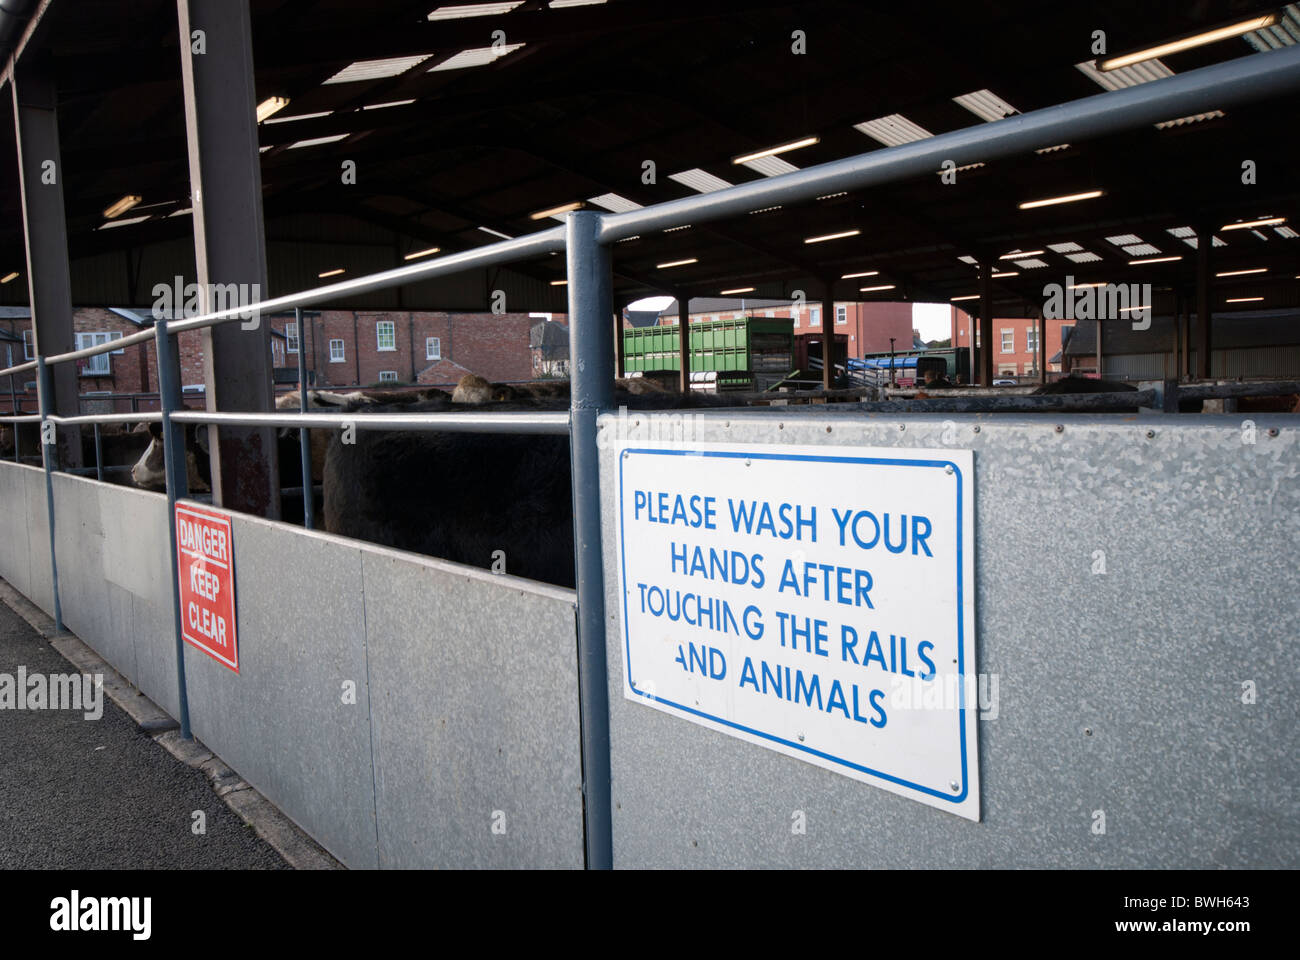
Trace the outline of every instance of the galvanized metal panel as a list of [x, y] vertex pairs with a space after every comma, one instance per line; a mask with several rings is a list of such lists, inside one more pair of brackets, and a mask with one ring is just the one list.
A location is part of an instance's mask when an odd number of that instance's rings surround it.
[[[1253, 445], [1238, 416], [864, 416], [848, 407], [698, 414], [691, 423], [699, 440], [971, 448], [976, 452], [977, 669], [998, 678], [998, 710], [979, 720], [983, 823], [975, 824], [629, 702], [621, 695], [621, 625], [611, 616], [608, 634], [616, 866], [624, 867], [767, 866], [806, 867], [1171, 867], [1300, 865], [1300, 807], [1294, 790], [1300, 749], [1300, 676], [1291, 664], [1300, 617], [1300, 577], [1295, 546], [1300, 534], [1300, 445], [1292, 417], [1256, 415]], [[608, 610], [617, 611], [617, 570], [613, 557], [617, 443], [602, 451]], [[1258, 702], [1242, 703], [1246, 681], [1256, 684]], [[806, 834], [792, 831], [796, 810], [806, 816]], [[1097, 811], [1104, 811], [1106, 833], [1093, 833]], [[1098, 551], [1104, 551], [1106, 573], [1095, 573]]]
[[239, 675], [195, 648], [186, 647], [189, 706], [194, 735], [349, 867], [376, 867], [374, 802], [361, 550], [334, 537], [233, 513], [232, 526], [240, 668]]
[[374, 740], [376, 804], [379, 816], [379, 862], [382, 867], [582, 867], [583, 827], [573, 592], [385, 549], [366, 547], [363, 562]]
[[0, 462], [0, 575], [16, 589], [25, 595], [30, 595], [30, 551], [26, 505], [26, 474], [33, 472], [32, 468], [9, 462]]

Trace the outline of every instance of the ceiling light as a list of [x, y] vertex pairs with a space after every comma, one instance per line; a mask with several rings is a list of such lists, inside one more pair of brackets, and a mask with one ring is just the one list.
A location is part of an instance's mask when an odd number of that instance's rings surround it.
[[979, 299], [980, 295], [978, 294], [972, 294], [970, 295], [964, 295], [950, 298], [950, 302], [956, 302], [974, 300]]
[[504, 233], [485, 226], [480, 226], [476, 228], [481, 231], [500, 238], [506, 240], [514, 239], [514, 237]]
[[5, 284], [10, 282], [15, 279], [20, 275], [18, 271], [14, 271], [1, 278], [0, 279], [0, 284]]
[[720, 295], [723, 296], [755, 292], [755, 287], [746, 287], [744, 288], [738, 288], [720, 291]]
[[142, 197], [137, 195], [126, 195], [104, 210], [102, 215], [107, 219], [114, 219], [142, 202]]
[[1216, 277], [1228, 277], [1255, 274], [1267, 272], [1267, 268], [1254, 268], [1250, 269], [1246, 269], [1231, 271], [1220, 272], [1215, 274]]
[[860, 292], [877, 292], [895, 289], [895, 284], [887, 284], [885, 285], [871, 286], [859, 288]]
[[656, 269], [663, 269], [686, 265], [693, 264], [698, 262], [698, 258], [688, 258], [684, 259], [662, 263], [656, 265]]
[[1018, 209], [1025, 210], [1046, 206], [1097, 198], [1103, 195], [1102, 190], [1094, 190], [1081, 193], [1019, 203]]
[[807, 238], [803, 242], [806, 244], [810, 244], [860, 235], [861, 231], [859, 228], [846, 231]]
[[737, 165], [746, 163], [766, 157], [773, 156], [819, 143], [821, 139], [817, 136], [810, 136], [798, 140], [734, 157], [731, 162]]
[[567, 279], [562, 279], [558, 280], [549, 281], [551, 286], [562, 286], [567, 285]]
[[279, 117], [266, 120], [265, 123], [270, 124], [277, 124], [293, 122], [302, 120], [319, 118], [331, 115], [334, 112], [328, 110], [317, 112]]
[[866, 271], [842, 275], [841, 279], [849, 279], [870, 277], [879, 275], [879, 271], [871, 270], [873, 271]]
[[326, 278], [343, 274], [346, 270], [343, 268], [338, 268], [326, 271], [325, 271], [318, 274], [318, 278]]
[[260, 123], [284, 108], [290, 103], [289, 99], [285, 97], [274, 96], [268, 98], [257, 105], [256, 110], [256, 121]]
[[1224, 225], [1221, 230], [1225, 231], [1251, 228], [1259, 226], [1269, 226], [1286, 222], [1287, 217], [1269, 217], [1262, 219]]
[[1027, 251], [1017, 251], [1000, 256], [999, 259], [1002, 260], [1033, 257], [1043, 254], [1046, 250], [1040, 249]]
[[403, 258], [406, 262], [441, 252], [439, 247], [432, 247], [406, 254]]
[[1098, 288], [1107, 286], [1107, 282], [1091, 282], [1089, 283], [1077, 283], [1069, 286], [1068, 289]]
[[426, 16], [428, 21], [437, 21], [496, 15], [507, 13], [522, 4], [523, 0], [507, 0], [507, 2], [497, 2], [441, 6], [431, 12]]
[[1255, 302], [1261, 301], [1265, 298], [1262, 296], [1256, 296], [1252, 297], [1230, 298], [1224, 301], [1230, 303]]
[[1178, 261], [1182, 259], [1182, 255], [1174, 255], [1170, 256], [1165, 256], [1130, 260], [1128, 265], [1140, 265], [1156, 263], [1160, 263]]
[[413, 98], [400, 100], [384, 102], [375, 104], [366, 105], [362, 106], [361, 110], [375, 110], [412, 104], [417, 101]]
[[1099, 70], [1107, 71], [1193, 48], [1269, 27], [1276, 22], [1276, 14], [1268, 14], [1211, 30], [1106, 60], [1099, 64]]
[[584, 205], [584, 201], [576, 201], [549, 208], [535, 212], [529, 215], [529, 219], [534, 220], [539, 220], [577, 210], [582, 209]]
[[1019, 275], [1019, 271], [1008, 271], [1004, 272], [995, 272], [991, 274], [991, 278], [1005, 278], [1017, 276]]

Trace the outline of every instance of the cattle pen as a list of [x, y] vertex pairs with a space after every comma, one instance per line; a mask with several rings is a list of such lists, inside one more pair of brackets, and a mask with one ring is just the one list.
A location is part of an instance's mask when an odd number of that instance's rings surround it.
[[[658, 456], [637, 415], [616, 410], [612, 248], [626, 238], [849, 191], [866, 191], [939, 169], [1109, 134], [1300, 88], [1299, 45], [800, 170], [623, 212], [569, 211], [560, 227], [195, 317], [158, 320], [150, 331], [0, 369], [0, 377], [36, 372], [41, 412], [5, 422], [41, 424], [43, 468], [0, 462], [0, 575], [95, 650], [349, 867], [964, 866], [1178, 867], [1297, 863], [1294, 780], [1300, 687], [1290, 663], [1296, 619], [1295, 544], [1300, 533], [1300, 439], [1289, 415], [1256, 414], [1245, 446], [1240, 416], [1170, 410], [1164, 384], [1082, 398], [935, 398], [874, 404], [692, 410], [685, 453], [728, 458], [737, 475], [768, 458], [821, 463], [818, 447], [881, 449], [958, 486], [958, 597], [981, 677], [1002, 676], [1000, 716], [989, 717], [970, 662], [957, 675], [961, 774], [918, 804], [895, 775], [889, 792], [813, 763], [802, 734], [783, 736], [638, 687], [630, 676], [624, 472]], [[336, 536], [304, 527], [225, 509], [234, 541], [240, 668], [235, 673], [186, 643], [175, 512], [195, 505], [185, 482], [185, 425], [299, 429], [305, 478], [308, 430], [567, 435], [571, 447], [575, 591]], [[564, 256], [571, 353], [569, 411], [377, 414], [186, 410], [175, 365], [179, 335], [510, 262]], [[60, 470], [57, 436], [64, 429], [143, 420], [163, 425], [166, 495], [112, 486]], [[53, 407], [55, 368], [140, 342], [153, 344], [159, 378], [159, 412], [62, 416]], [[1267, 691], [1267, 708], [1208, 711], [1204, 703], [1253, 679]], [[1104, 808], [1120, 843], [1078, 825]], [[818, 829], [791, 835], [791, 812], [822, 818]], [[508, 842], [482, 826], [500, 812], [509, 824]], [[928, 552], [913, 517], [911, 556]]]

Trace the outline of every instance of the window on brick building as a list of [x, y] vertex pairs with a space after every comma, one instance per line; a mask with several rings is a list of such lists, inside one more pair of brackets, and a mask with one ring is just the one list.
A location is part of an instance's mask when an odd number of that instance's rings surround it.
[[426, 360], [441, 360], [440, 337], [428, 337], [426, 340]]
[[345, 361], [345, 341], [342, 339], [330, 339], [329, 344], [329, 361], [332, 363], [340, 363]]
[[1015, 353], [1014, 340], [1014, 329], [1001, 329], [1001, 353]]
[[395, 323], [393, 321], [378, 321], [376, 325], [377, 345], [377, 350], [382, 351], [396, 351]]
[[[122, 333], [111, 331], [109, 332], [84, 332], [75, 334], [75, 348], [79, 350], [101, 345], [115, 339], [121, 339]], [[81, 369], [83, 373], [90, 375], [101, 375], [108, 376], [111, 372], [111, 367], [109, 354], [105, 353], [86, 358]], [[124, 349], [111, 352], [120, 354], [124, 353]]]
[[271, 342], [271, 347], [273, 366], [285, 366], [284, 343], [277, 338], [273, 338]]
[[836, 325], [845, 325], [847, 322], [847, 307], [843, 305], [836, 306], [835, 321]]
[[809, 326], [819, 326], [820, 322], [820, 308], [811, 306], [809, 316]]
[[24, 360], [31, 360], [36, 358], [33, 350], [32, 330], [24, 330], [22, 333], [23, 342]]
[[397, 371], [392, 370], [379, 370], [378, 380], [382, 383], [396, 383], [398, 379]]
[[1026, 328], [1026, 340], [1028, 353], [1036, 353], [1038, 349], [1037, 328], [1032, 326]]
[[287, 353], [297, 353], [299, 350], [299, 343], [297, 322], [287, 322], [285, 326], [286, 342], [286, 349]]

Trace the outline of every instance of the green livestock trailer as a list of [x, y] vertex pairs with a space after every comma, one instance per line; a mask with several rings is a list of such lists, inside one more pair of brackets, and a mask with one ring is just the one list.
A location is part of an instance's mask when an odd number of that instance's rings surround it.
[[[692, 372], [714, 372], [718, 389], [762, 390], [790, 375], [794, 357], [793, 320], [760, 316], [690, 323], [690, 366]], [[679, 370], [680, 324], [624, 329], [625, 371], [652, 374], [656, 372]]]

